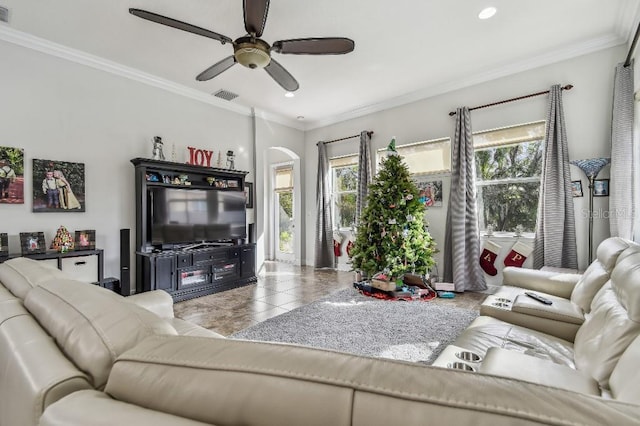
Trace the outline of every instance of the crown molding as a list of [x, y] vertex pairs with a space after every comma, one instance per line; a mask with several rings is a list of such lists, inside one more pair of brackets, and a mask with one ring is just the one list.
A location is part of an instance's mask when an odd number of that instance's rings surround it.
[[4, 41], [56, 57], [145, 84], [163, 90], [223, 109], [247, 116], [251, 116], [251, 108], [224, 101], [206, 93], [127, 66], [75, 49], [46, 40], [4, 25], [0, 25], [0, 40]]
[[511, 62], [490, 70], [482, 71], [470, 78], [448, 82], [428, 87], [374, 104], [366, 105], [348, 112], [307, 123], [304, 130], [311, 130], [346, 121], [429, 98], [453, 91], [462, 89], [540, 67], [564, 61], [576, 57], [624, 44], [626, 40], [617, 35], [612, 34], [557, 49], [553, 51], [517, 62]]
[[305, 131], [305, 127], [304, 123], [296, 120], [281, 116], [281, 115], [262, 110], [255, 108], [255, 116], [262, 119], [272, 122], [276, 123], [301, 131]]

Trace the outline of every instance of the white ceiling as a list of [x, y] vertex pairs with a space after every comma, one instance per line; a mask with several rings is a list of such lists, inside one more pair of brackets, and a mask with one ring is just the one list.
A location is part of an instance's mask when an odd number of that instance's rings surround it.
[[[294, 98], [285, 98], [283, 89], [262, 70], [251, 70], [237, 65], [208, 82], [196, 82], [195, 76], [211, 65], [233, 53], [232, 46], [140, 19], [128, 13], [130, 7], [143, 9], [190, 23], [235, 38], [244, 35], [241, 0], [63, 0], [49, 1], [27, 0], [0, 0], [0, 5], [10, 9], [10, 24], [1, 29], [22, 32], [126, 66], [208, 95], [224, 88], [240, 96], [230, 103], [243, 107], [250, 107], [295, 123], [302, 128], [311, 128], [490, 79], [629, 41], [635, 31], [640, 2], [633, 0], [328, 0], [319, 1], [272, 0], [263, 39], [270, 43], [281, 39], [332, 36], [349, 37], [355, 41], [355, 50], [351, 54], [331, 56], [273, 55], [301, 84]], [[489, 5], [497, 6], [498, 12], [492, 19], [482, 21], [477, 18], [478, 11]]]

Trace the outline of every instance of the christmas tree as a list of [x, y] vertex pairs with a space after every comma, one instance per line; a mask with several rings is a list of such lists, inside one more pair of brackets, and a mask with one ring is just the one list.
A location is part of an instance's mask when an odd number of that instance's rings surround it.
[[369, 188], [366, 207], [361, 216], [356, 233], [356, 238], [352, 251], [352, 265], [355, 270], [364, 272], [370, 277], [379, 272], [383, 272], [393, 280], [399, 279], [404, 273], [426, 274], [434, 264], [433, 255], [435, 251], [435, 243], [425, 227], [424, 216], [425, 208], [418, 198], [419, 190], [410, 178], [409, 169], [395, 150], [395, 138], [388, 147], [388, 156], [382, 160], [381, 167]]
[[74, 240], [69, 231], [64, 226], [60, 226], [57, 231], [50, 248], [64, 253], [65, 252], [74, 249]]

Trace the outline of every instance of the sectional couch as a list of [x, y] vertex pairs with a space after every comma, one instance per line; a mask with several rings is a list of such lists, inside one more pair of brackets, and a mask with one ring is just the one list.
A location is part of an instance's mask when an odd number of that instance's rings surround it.
[[[542, 424], [565, 425], [640, 424], [640, 394], [636, 366], [640, 361], [640, 341], [626, 337], [617, 344], [618, 351], [607, 351], [607, 369], [596, 368], [598, 388], [610, 392], [593, 392], [536, 382], [531, 377], [517, 378], [490, 369], [490, 346], [503, 350], [511, 339], [504, 321], [482, 316], [457, 343], [461, 349], [480, 353], [488, 372], [470, 372], [359, 356], [298, 346], [226, 339], [214, 333], [174, 318], [171, 298], [163, 292], [151, 292], [125, 298], [100, 287], [73, 281], [57, 270], [29, 259], [13, 259], [0, 265], [0, 426], [59, 425], [318, 425], [527, 425]], [[615, 316], [626, 324], [622, 310], [635, 320], [640, 308], [640, 256], [630, 255], [627, 262], [615, 266], [610, 281], [601, 291], [607, 302], [616, 303]], [[504, 330], [483, 343], [472, 343], [475, 328], [479, 340], [492, 328]], [[583, 328], [598, 313], [604, 300], [588, 313]], [[587, 350], [583, 355], [600, 365], [602, 357]], [[532, 355], [515, 350], [513, 359]], [[592, 376], [591, 368], [577, 368]], [[537, 374], [545, 375], [546, 363]], [[574, 345], [574, 354], [583, 353]]]

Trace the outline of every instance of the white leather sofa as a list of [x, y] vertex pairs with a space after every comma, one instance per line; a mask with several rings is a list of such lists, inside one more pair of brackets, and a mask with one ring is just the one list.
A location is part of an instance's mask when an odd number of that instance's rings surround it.
[[[549, 275], [545, 285], [553, 291], [553, 281], [570, 299], [555, 296], [551, 306], [541, 305], [541, 317], [547, 321], [541, 325], [536, 316], [537, 310], [504, 313], [500, 310], [483, 310], [484, 315], [478, 317], [433, 364], [439, 366], [472, 369], [481, 373], [512, 378], [601, 397], [640, 402], [640, 382], [634, 383], [640, 351], [640, 254], [637, 245], [609, 239], [599, 247], [597, 260], [593, 262], [582, 277], [577, 277], [578, 284], [573, 291], [567, 291], [566, 280], [556, 281]], [[583, 321], [570, 339], [563, 339], [554, 332], [554, 320], [560, 328], [565, 323], [561, 314], [550, 311], [555, 308], [563, 309], [574, 299], [577, 306], [589, 293], [594, 294], [590, 304], [583, 312]], [[505, 292], [519, 301], [522, 289], [508, 287]], [[546, 333], [526, 327], [529, 319], [535, 326], [550, 331]], [[534, 271], [522, 271], [529, 276], [536, 277]], [[535, 279], [544, 282], [542, 273]], [[496, 312], [498, 317], [485, 315]]]
[[[70, 280], [57, 271], [28, 259], [16, 259], [0, 264], [0, 426], [149, 425], [393, 425], [525, 425], [544, 424], [567, 425], [640, 424], [640, 402], [637, 370], [625, 373], [640, 362], [640, 343], [635, 343], [616, 363], [609, 377], [610, 397], [547, 386], [494, 374], [474, 373], [357, 356], [297, 346], [225, 339], [172, 319], [171, 303], [160, 293], [144, 294], [126, 299], [99, 287]], [[615, 286], [613, 291], [631, 292], [626, 285]], [[595, 355], [593, 363], [600, 364], [601, 358]], [[182, 329], [192, 336], [178, 335]]]
[[[569, 273], [547, 270], [538, 270], [508, 267], [503, 270], [503, 286], [494, 294], [487, 297], [481, 306], [480, 315], [489, 316], [511, 323], [546, 333], [572, 342], [577, 332], [591, 309], [591, 304], [596, 294], [609, 279], [610, 275], [620, 256], [624, 257], [640, 251], [640, 246], [630, 241], [615, 237], [604, 240], [598, 247], [596, 257], [583, 274]], [[553, 302], [548, 306], [528, 296], [524, 292], [532, 292]]]

